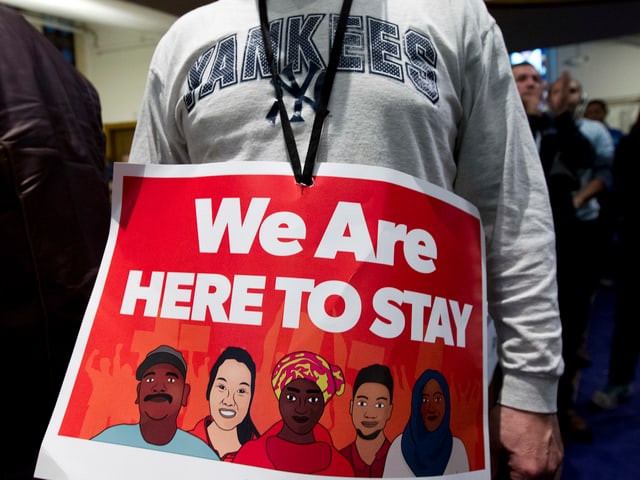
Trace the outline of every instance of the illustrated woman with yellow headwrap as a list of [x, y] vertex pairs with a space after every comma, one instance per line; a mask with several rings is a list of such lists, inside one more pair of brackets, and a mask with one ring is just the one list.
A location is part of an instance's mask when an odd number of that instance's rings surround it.
[[329, 431], [319, 423], [326, 404], [336, 395], [341, 395], [345, 389], [344, 375], [339, 366], [329, 364], [321, 355], [305, 351], [289, 353], [277, 363], [272, 374], [272, 386], [279, 403], [279, 409], [282, 419], [272, 426], [259, 438], [245, 443], [235, 457], [234, 462], [266, 468], [303, 474], [314, 474], [344, 476], [353, 476], [352, 467], [334, 446]]

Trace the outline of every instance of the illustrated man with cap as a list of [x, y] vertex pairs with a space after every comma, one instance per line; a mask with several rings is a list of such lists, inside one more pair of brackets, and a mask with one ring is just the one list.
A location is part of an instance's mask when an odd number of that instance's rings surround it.
[[140, 418], [139, 423], [115, 425], [107, 428], [91, 440], [150, 449], [217, 460], [220, 459], [204, 441], [177, 427], [177, 420], [181, 407], [186, 406], [191, 387], [186, 382], [186, 363], [182, 354], [170, 346], [162, 345], [147, 354], [145, 358], [136, 370], [137, 388], [136, 403], [139, 407]]

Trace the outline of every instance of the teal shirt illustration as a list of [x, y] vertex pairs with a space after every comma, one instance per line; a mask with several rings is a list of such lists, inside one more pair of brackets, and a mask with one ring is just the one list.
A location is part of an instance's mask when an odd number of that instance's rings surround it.
[[160, 451], [204, 458], [214, 460], [219, 460], [219, 458], [211, 448], [203, 441], [181, 429], [177, 429], [175, 434], [171, 441], [163, 445], [157, 445], [146, 442], [143, 437], [138, 424], [123, 424], [110, 427], [99, 434], [92, 438], [92, 440]]

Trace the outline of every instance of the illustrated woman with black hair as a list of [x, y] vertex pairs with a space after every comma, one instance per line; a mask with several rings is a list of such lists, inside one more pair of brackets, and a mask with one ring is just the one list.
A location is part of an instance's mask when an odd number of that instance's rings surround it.
[[258, 438], [259, 434], [250, 416], [250, 410], [255, 389], [256, 367], [251, 355], [244, 349], [237, 347], [228, 347], [220, 355], [211, 369], [206, 395], [209, 405], [210, 413], [196, 424], [191, 433], [206, 441], [209, 445], [220, 457], [224, 461], [232, 461], [240, 447], [249, 440]]

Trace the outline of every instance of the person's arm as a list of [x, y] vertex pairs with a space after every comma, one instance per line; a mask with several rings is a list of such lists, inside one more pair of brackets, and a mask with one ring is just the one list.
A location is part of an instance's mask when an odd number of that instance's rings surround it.
[[591, 180], [584, 185], [573, 197], [574, 206], [578, 208], [589, 200], [605, 190], [612, 188], [613, 184], [613, 163], [615, 152], [612, 138], [606, 127], [602, 124], [591, 120], [588, 125], [582, 125], [588, 131], [595, 154], [591, 168], [592, 172]]
[[574, 118], [573, 113], [569, 108], [569, 85], [571, 80], [568, 70], [563, 70], [556, 83], [560, 89], [560, 93], [549, 97], [549, 107], [552, 113], [552, 124], [557, 134], [553, 138], [553, 143], [550, 147], [554, 157], [556, 152], [560, 152], [562, 163], [577, 176], [579, 169], [591, 168], [595, 161], [595, 150], [588, 139], [582, 135]]
[[455, 191], [478, 207], [485, 231], [487, 266], [487, 296], [489, 313], [495, 321], [500, 342], [499, 349], [500, 365], [505, 378], [499, 399], [501, 404], [524, 410], [552, 414], [556, 409], [556, 386], [563, 367], [561, 352], [561, 330], [557, 303], [555, 241], [552, 217], [547, 188], [539, 158], [511, 72], [508, 57], [501, 34], [494, 23], [484, 35], [480, 46], [471, 44], [466, 47], [468, 54], [462, 98], [465, 114], [458, 136], [458, 167]]
[[555, 239], [547, 189], [539, 158], [511, 72], [507, 52], [500, 32], [494, 23], [485, 30], [480, 48], [465, 44], [468, 54], [463, 101], [466, 111], [460, 134], [456, 191], [478, 207], [484, 224], [486, 238], [488, 307], [497, 329], [499, 340], [499, 359], [503, 382], [495, 409], [492, 413], [490, 427], [494, 447], [499, 445], [508, 458], [508, 464], [514, 475], [536, 478], [553, 474], [562, 459], [562, 448], [555, 416], [558, 380], [563, 368], [561, 353], [561, 330], [557, 302], [556, 279]]
[[160, 40], [152, 57], [129, 158], [130, 163], [189, 163], [189, 158], [185, 141], [178, 127], [174, 114], [175, 105], [171, 104], [171, 93], [168, 86], [172, 84], [169, 78], [172, 72], [171, 67], [173, 61], [171, 57], [173, 50], [171, 45], [179, 40], [172, 38], [172, 30]]
[[573, 196], [573, 204], [576, 209], [580, 208], [583, 205], [589, 200], [597, 195], [606, 189], [605, 182], [599, 178], [595, 178], [589, 182]]
[[559, 86], [559, 93], [549, 97], [549, 107], [552, 113], [552, 123], [557, 133], [554, 137], [554, 141], [552, 147], [553, 153], [560, 152], [563, 164], [573, 172], [577, 172], [578, 169], [590, 168], [595, 160], [595, 150], [588, 139], [582, 135], [574, 119], [573, 112], [569, 109], [570, 99], [569, 87], [571, 80], [568, 70], [563, 70], [560, 76], [555, 84]]
[[554, 117], [554, 125], [557, 131], [557, 151], [560, 152], [562, 161], [571, 171], [577, 174], [577, 170], [591, 167], [595, 161], [595, 150], [587, 138], [581, 134], [573, 118], [572, 112], [566, 111]]

